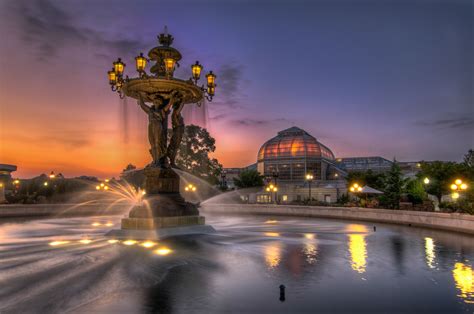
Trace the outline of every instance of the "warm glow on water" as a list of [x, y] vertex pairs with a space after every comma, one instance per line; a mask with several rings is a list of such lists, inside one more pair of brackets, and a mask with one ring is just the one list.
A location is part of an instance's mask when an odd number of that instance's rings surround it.
[[265, 247], [264, 251], [265, 257], [265, 261], [268, 268], [274, 268], [278, 266], [281, 260], [282, 250], [281, 245], [282, 244], [278, 242], [276, 243], [268, 243]]
[[458, 296], [462, 298], [466, 303], [474, 304], [474, 272], [471, 266], [467, 265], [463, 263], [456, 263], [452, 272], [453, 276], [456, 286], [460, 293]]
[[92, 226], [96, 227], [101, 226], [101, 223], [97, 222], [95, 222], [91, 224]]
[[154, 253], [161, 256], [165, 256], [170, 254], [171, 252], [172, 254], [172, 250], [166, 247], [162, 247], [154, 251]]
[[116, 239], [112, 239], [108, 240], [108, 243], [113, 244], [118, 243], [116, 242], [120, 242]]
[[276, 220], [268, 220], [264, 222], [267, 224], [275, 224], [279, 222]]
[[316, 263], [317, 250], [317, 246], [315, 242], [308, 242], [306, 243], [305, 244], [304, 249], [303, 251], [305, 255], [307, 263], [309, 264], [313, 264]]
[[108, 221], [105, 225], [105, 226], [110, 227], [114, 225], [113, 223], [109, 222]]
[[357, 232], [364, 233], [368, 232], [367, 228], [365, 225], [355, 224], [350, 224], [346, 227], [345, 231], [349, 233], [355, 233]]
[[57, 246], [67, 244], [71, 242], [69, 241], [53, 241], [48, 244], [51, 246]]
[[89, 244], [93, 241], [90, 239], [82, 239], [78, 241], [80, 242], [78, 243], [85, 244]]
[[349, 250], [351, 257], [351, 268], [359, 273], [363, 273], [366, 271], [367, 257], [367, 246], [365, 238], [365, 235], [355, 234], [349, 236]]
[[308, 233], [304, 235], [306, 239], [315, 239], [315, 234]]
[[147, 241], [140, 243], [141, 246], [146, 248], [150, 248], [156, 245], [156, 243], [151, 241]]
[[425, 247], [426, 263], [429, 268], [435, 268], [435, 246], [433, 238], [425, 237]]
[[264, 233], [265, 236], [272, 237], [279, 237], [280, 235], [279, 233], [273, 232], [268, 232]]
[[127, 240], [122, 243], [129, 246], [136, 244], [138, 242], [134, 240]]

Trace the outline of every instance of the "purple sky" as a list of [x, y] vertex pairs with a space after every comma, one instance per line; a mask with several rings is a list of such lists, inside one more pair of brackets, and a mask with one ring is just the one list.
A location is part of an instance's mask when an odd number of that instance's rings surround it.
[[[166, 24], [184, 58], [177, 75], [184, 78], [190, 75], [189, 65], [197, 60], [217, 74], [217, 98], [208, 108], [210, 133], [217, 138], [217, 157], [227, 167], [242, 166], [255, 162], [258, 149], [262, 143], [280, 130], [296, 125], [306, 130], [332, 149], [337, 157], [378, 155], [401, 160], [459, 160], [468, 149], [474, 147], [473, 60], [473, 1], [457, 0], [289, 1], [102, 1], [98, 0], [56, 1], [15, 1], [0, 2], [0, 162], [18, 163], [26, 174], [52, 167], [75, 173], [86, 172], [98, 174], [118, 173], [128, 161], [141, 165], [149, 161], [141, 121], [130, 143], [122, 144], [119, 103], [115, 94], [110, 92], [105, 75], [113, 60], [120, 56], [127, 64], [126, 72], [134, 77], [133, 58], [140, 52], [146, 52], [156, 44], [156, 36]], [[141, 114], [133, 103], [129, 104], [134, 117]]]

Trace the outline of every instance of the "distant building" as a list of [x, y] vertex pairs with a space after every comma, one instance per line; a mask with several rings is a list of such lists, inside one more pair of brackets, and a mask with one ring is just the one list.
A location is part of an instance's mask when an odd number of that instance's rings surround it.
[[309, 200], [310, 184], [306, 178], [307, 173], [313, 176], [311, 183], [311, 199], [331, 203], [336, 201], [346, 190], [346, 183], [344, 178], [348, 173], [337, 166], [333, 152], [309, 133], [297, 127], [293, 127], [279, 132], [276, 136], [264, 143], [258, 152], [257, 161], [257, 170], [267, 178], [267, 186], [272, 184], [278, 187], [276, 192], [268, 192], [265, 187], [262, 192], [256, 194], [256, 201], [260, 203], [272, 202], [276, 200], [280, 203]]
[[5, 191], [6, 187], [11, 180], [11, 172], [13, 172], [17, 170], [17, 166], [16, 165], [4, 164], [0, 164], [0, 203], [1, 203], [5, 202]]
[[359, 171], [364, 172], [370, 170], [377, 173], [385, 172], [389, 171], [393, 163], [393, 162], [382, 157], [378, 156], [374, 156], [370, 157], [348, 157], [335, 159], [338, 166], [348, 172]]
[[224, 168], [223, 171], [224, 175], [225, 173], [225, 177], [223, 180], [221, 177], [221, 184], [225, 184], [225, 187], [226, 185], [228, 189], [235, 189], [236, 187], [234, 183], [234, 179], [239, 177], [241, 172], [247, 170], [256, 170], [257, 168], [256, 163], [243, 168]]
[[298, 182], [304, 181], [306, 174], [310, 173], [314, 176], [314, 180], [334, 180], [340, 176], [344, 176], [346, 172], [336, 166], [335, 157], [331, 150], [305, 131], [297, 127], [293, 127], [279, 132], [277, 136], [269, 140], [263, 144], [259, 151], [257, 161], [257, 170], [265, 176], [272, 176], [275, 171], [279, 174], [278, 180], [281, 182], [293, 181]]

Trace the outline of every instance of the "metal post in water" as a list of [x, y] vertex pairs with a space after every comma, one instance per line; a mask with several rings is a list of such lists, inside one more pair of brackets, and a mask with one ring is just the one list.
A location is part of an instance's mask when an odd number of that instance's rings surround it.
[[286, 301], [285, 300], [285, 287], [283, 284], [279, 286], [280, 292], [280, 296], [279, 300], [282, 302]]

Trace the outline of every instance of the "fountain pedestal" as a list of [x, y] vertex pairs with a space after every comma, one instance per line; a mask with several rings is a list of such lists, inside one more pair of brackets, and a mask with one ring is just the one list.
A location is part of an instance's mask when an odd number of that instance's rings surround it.
[[200, 216], [196, 205], [185, 201], [180, 194], [179, 189], [180, 177], [170, 168], [164, 168], [148, 166], [143, 170], [146, 178], [145, 187], [147, 194], [144, 196], [142, 204], [134, 207], [130, 212], [128, 218], [123, 218], [121, 222], [121, 230], [112, 230], [108, 235], [120, 237], [127, 237], [132, 236], [136, 238], [155, 239], [171, 236], [179, 235], [205, 233], [210, 233], [216, 231], [210, 226], [205, 224], [205, 216]]

